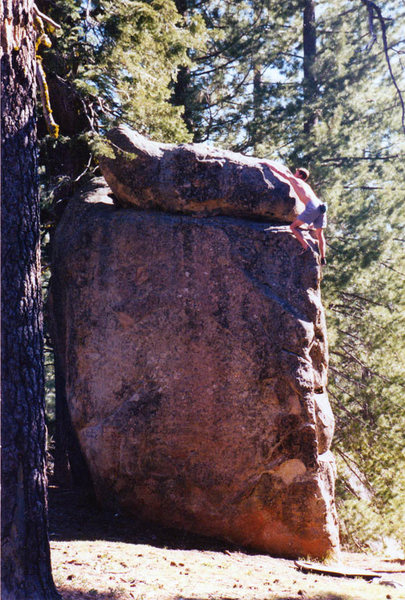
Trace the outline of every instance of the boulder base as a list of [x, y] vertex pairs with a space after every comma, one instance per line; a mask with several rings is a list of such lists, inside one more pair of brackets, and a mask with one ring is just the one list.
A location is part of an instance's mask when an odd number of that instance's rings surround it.
[[165, 524], [219, 538], [285, 557], [311, 556], [321, 558], [338, 547], [338, 532], [334, 501], [334, 460], [329, 450], [333, 431], [333, 418], [325, 391], [327, 372], [326, 328], [319, 290], [320, 271], [316, 254], [299, 255], [299, 245], [287, 227], [227, 217], [194, 217], [115, 208], [108, 196], [109, 190], [100, 182], [89, 192], [69, 203], [55, 236], [51, 301], [56, 351], [66, 379], [66, 392], [72, 418], [101, 503]]

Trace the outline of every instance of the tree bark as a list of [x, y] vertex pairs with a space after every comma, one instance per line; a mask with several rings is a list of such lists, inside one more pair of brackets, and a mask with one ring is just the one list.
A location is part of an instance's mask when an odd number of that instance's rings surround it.
[[316, 32], [315, 9], [315, 0], [304, 0], [303, 25], [303, 41], [304, 59], [303, 66], [304, 78], [303, 82], [304, 102], [304, 108], [306, 116], [304, 124], [304, 132], [309, 135], [317, 121], [317, 116], [314, 107], [314, 102], [316, 98], [317, 88], [317, 82], [315, 70], [316, 50]]
[[[174, 85], [173, 102], [175, 106], [184, 106], [183, 119], [189, 132], [193, 134], [195, 141], [200, 141], [196, 139], [196, 130], [194, 120], [193, 118], [192, 99], [193, 92], [191, 82], [191, 72], [189, 67], [185, 66], [181, 66], [178, 70], [177, 75], [177, 79]], [[188, 4], [189, 4], [188, 0], [175, 0], [176, 8], [180, 15], [185, 16], [189, 7]]]
[[263, 140], [262, 129], [263, 131], [263, 116], [262, 105], [263, 101], [262, 80], [262, 65], [257, 61], [255, 61], [253, 67], [253, 112], [252, 135], [252, 142], [253, 150], [255, 154]]
[[2, 366], [2, 600], [45, 600], [59, 598], [52, 581], [47, 525], [45, 454], [44, 379], [40, 262], [39, 210], [37, 178], [35, 105], [36, 87], [35, 36], [32, 13], [32, 0], [13, 2], [2, 0], [1, 7], [2, 162], [2, 336], [1, 340]]
[[191, 106], [191, 96], [192, 92], [191, 87], [191, 75], [190, 68], [182, 65], [178, 70], [177, 79], [174, 85], [173, 102], [175, 106], [184, 106], [184, 111], [182, 116], [189, 132], [195, 134], [195, 130], [193, 118], [193, 112]]

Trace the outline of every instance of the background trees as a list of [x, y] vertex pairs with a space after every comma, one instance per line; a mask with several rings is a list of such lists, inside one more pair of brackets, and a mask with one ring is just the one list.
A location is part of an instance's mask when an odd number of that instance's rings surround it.
[[271, 0], [198, 0], [109, 2], [105, 1], [41, 0], [40, 7], [62, 25], [62, 31], [53, 36], [54, 47], [43, 52], [56, 118], [61, 124], [61, 138], [57, 141], [43, 137], [41, 156], [45, 197], [68, 198], [79, 177], [96, 167], [87, 133], [102, 130], [117, 121], [126, 121], [134, 127], [163, 141], [208, 141], [240, 151], [311, 168], [311, 184], [329, 205], [329, 263], [324, 272], [323, 290], [328, 316], [331, 352], [330, 395], [337, 418], [335, 450], [339, 460], [339, 502], [345, 537], [360, 546], [374, 536], [389, 534], [404, 539], [404, 517], [399, 505], [405, 491], [404, 470], [405, 441], [402, 432], [405, 424], [404, 379], [404, 298], [401, 292], [404, 278], [404, 156], [403, 99], [405, 41], [402, 34], [405, 8], [401, 0], [389, 0], [383, 3], [366, 0], [291, 0], [282, 3]]
[[404, 131], [402, 127], [402, 99], [399, 92], [404, 83], [402, 58], [404, 47], [401, 31], [405, 11], [400, 2], [378, 3], [338, 1], [333, 3], [306, 1], [285, 3], [251, 2], [230, 6], [226, 3], [205, 2], [202, 11], [207, 24], [215, 23], [209, 42], [216, 49], [196, 61], [211, 60], [211, 71], [198, 65], [193, 72], [196, 87], [204, 87], [209, 103], [200, 105], [207, 137], [236, 149], [287, 162], [290, 166], [302, 164], [310, 168], [314, 188], [329, 204], [329, 263], [323, 283], [331, 346], [330, 394], [337, 420], [335, 447], [339, 462], [338, 495], [345, 539], [359, 546], [385, 534], [404, 540], [404, 520], [400, 507], [405, 490], [403, 477], [398, 469], [404, 458], [404, 439], [400, 432], [405, 425], [404, 381], [404, 302], [402, 288], [405, 270], [403, 252], [404, 236]]
[[[342, 504], [341, 514], [346, 536], [360, 545], [386, 533], [404, 541], [404, 515], [400, 507], [405, 490], [403, 478], [397, 467], [404, 457], [404, 437], [399, 433], [405, 422], [404, 383], [404, 301], [402, 291], [404, 272], [403, 240], [404, 222], [403, 213], [404, 189], [403, 182], [404, 133], [401, 126], [402, 115], [401, 102], [387, 66], [379, 23], [371, 25], [363, 6], [342, 2], [333, 5], [340, 10], [336, 16], [325, 8], [317, 24], [318, 52], [316, 62], [318, 94], [314, 104], [318, 119], [308, 138], [309, 147], [298, 142], [292, 157], [296, 160], [304, 156], [313, 167], [318, 190], [330, 205], [330, 266], [324, 276], [324, 296], [328, 311], [331, 348], [330, 395], [338, 421], [335, 450], [339, 458], [339, 497]], [[403, 85], [403, 71], [396, 51], [402, 48], [400, 29], [403, 14], [393, 4], [384, 6], [385, 24], [390, 42], [391, 68]]]

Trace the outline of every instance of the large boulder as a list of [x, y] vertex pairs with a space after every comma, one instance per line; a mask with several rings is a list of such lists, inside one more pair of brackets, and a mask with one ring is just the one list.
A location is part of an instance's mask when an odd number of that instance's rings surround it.
[[[215, 148], [204, 144], [186, 144], [180, 145], [157, 143], [122, 125], [109, 132], [109, 155], [101, 158], [100, 163], [103, 175], [115, 195], [117, 203], [123, 206], [134, 206], [145, 209], [156, 209], [174, 213], [209, 215], [223, 215], [280, 221], [292, 221], [303, 208], [287, 180], [274, 174], [272, 170], [273, 162]], [[290, 171], [284, 166], [277, 164], [278, 168], [291, 176]]]
[[327, 398], [327, 342], [324, 312], [321, 304], [319, 259], [313, 251], [299, 256], [299, 245], [286, 225], [228, 217], [202, 217], [120, 208], [113, 204], [106, 185], [101, 181], [69, 203], [55, 234], [51, 299], [56, 353], [64, 375], [71, 416], [101, 502], [160, 523], [224, 539], [286, 557], [308, 556], [323, 557], [338, 547], [338, 532], [334, 501], [335, 466], [330, 449], [334, 421]]

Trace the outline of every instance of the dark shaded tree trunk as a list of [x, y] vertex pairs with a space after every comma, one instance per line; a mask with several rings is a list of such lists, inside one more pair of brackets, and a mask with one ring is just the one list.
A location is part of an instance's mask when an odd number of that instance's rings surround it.
[[57, 484], [64, 487], [76, 487], [85, 492], [91, 501], [96, 501], [90, 473], [85, 459], [81, 449], [77, 434], [73, 426], [66, 397], [66, 376], [60, 359], [61, 351], [59, 345], [64, 338], [64, 331], [61, 325], [63, 316], [60, 312], [59, 306], [64, 303], [60, 296], [60, 291], [63, 287], [60, 280], [54, 275], [54, 269], [52, 264], [52, 275], [50, 282], [46, 310], [46, 316], [47, 326], [53, 351], [55, 374], [55, 433], [54, 464], [53, 481]]
[[2, 94], [2, 281], [2, 431], [2, 600], [45, 600], [59, 598], [52, 581], [47, 525], [44, 400], [44, 377], [40, 263], [39, 209], [37, 181], [35, 104], [36, 88], [35, 37], [32, 14], [33, 1], [10, 2], [2, 0], [1, 6], [2, 40], [1, 74]]
[[192, 93], [191, 84], [191, 76], [190, 69], [183, 66], [179, 68], [177, 75], [177, 80], [174, 85], [173, 102], [175, 106], [184, 106], [184, 111], [182, 116], [189, 132], [194, 134], [194, 129], [193, 112], [191, 106], [191, 97]]
[[262, 67], [259, 62], [255, 62], [253, 68], [253, 109], [252, 144], [255, 154], [258, 148], [258, 146], [263, 142], [263, 116], [262, 105], [263, 101], [262, 84]]
[[70, 422], [68, 410], [66, 403], [65, 378], [59, 365], [58, 355], [54, 351], [55, 381], [55, 437], [54, 460], [54, 471], [53, 476], [56, 483], [65, 487], [71, 487], [73, 482], [69, 459], [69, 452], [68, 433], [70, 426]]
[[[189, 67], [181, 66], [178, 70], [177, 75], [177, 79], [174, 85], [174, 89], [172, 101], [175, 106], [184, 106], [183, 119], [189, 132], [194, 135], [194, 141], [199, 141], [196, 137], [195, 125], [193, 117], [193, 107], [192, 109], [194, 91], [192, 85], [191, 72]], [[175, 0], [175, 4], [178, 12], [184, 17], [186, 14], [189, 7], [189, 0]]]
[[304, 108], [306, 116], [304, 124], [304, 132], [309, 135], [317, 121], [317, 117], [314, 105], [317, 93], [317, 82], [315, 69], [316, 53], [316, 32], [315, 9], [315, 0], [304, 0], [303, 23], [303, 41], [304, 59], [303, 66], [304, 78], [303, 82], [304, 102]]

